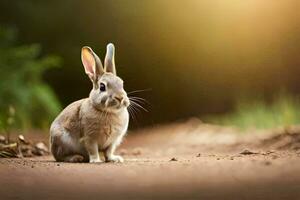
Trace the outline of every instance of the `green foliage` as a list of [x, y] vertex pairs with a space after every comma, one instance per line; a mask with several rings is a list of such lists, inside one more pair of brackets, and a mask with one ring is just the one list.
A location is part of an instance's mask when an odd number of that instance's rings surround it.
[[0, 128], [5, 129], [8, 127], [7, 120], [9, 117], [9, 107], [13, 107], [15, 110], [14, 128], [29, 128], [36, 127], [43, 128], [49, 124], [49, 123], [60, 110], [60, 103], [51, 89], [43, 80], [42, 77], [46, 70], [53, 67], [58, 67], [60, 62], [59, 58], [55, 56], [40, 57], [41, 50], [40, 46], [36, 44], [28, 45], [16, 45], [16, 32], [12, 29], [6, 29], [0, 26], [0, 107]]
[[234, 112], [220, 117], [209, 117], [208, 121], [219, 124], [223, 125], [227, 125], [236, 126], [243, 129], [252, 128], [264, 129], [271, 128], [281, 127], [298, 124], [300, 123], [300, 102], [299, 98], [289, 95], [285, 93], [282, 93], [276, 97], [273, 102], [269, 103], [261, 99], [251, 100], [253, 101], [245, 100], [240, 100], [237, 104], [236, 108]]

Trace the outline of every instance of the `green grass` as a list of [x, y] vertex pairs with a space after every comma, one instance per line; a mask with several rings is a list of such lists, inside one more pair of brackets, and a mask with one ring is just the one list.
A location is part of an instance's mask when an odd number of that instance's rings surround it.
[[247, 129], [251, 128], [264, 129], [282, 127], [298, 124], [300, 124], [300, 102], [299, 98], [289, 95], [285, 93], [280, 93], [282, 94], [276, 96], [271, 103], [267, 103], [263, 99], [249, 100], [242, 99], [237, 102], [235, 110], [231, 113], [225, 115], [219, 116], [211, 116], [207, 118], [209, 122], [218, 124], [223, 125], [235, 126], [242, 129]]

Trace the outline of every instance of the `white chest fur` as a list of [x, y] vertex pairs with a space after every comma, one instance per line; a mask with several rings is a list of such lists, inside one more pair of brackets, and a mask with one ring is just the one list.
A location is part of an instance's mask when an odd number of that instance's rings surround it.
[[110, 120], [105, 120], [106, 123], [104, 124], [103, 129], [101, 128], [99, 137], [98, 142], [99, 147], [104, 149], [108, 147], [110, 145], [114, 143], [118, 145], [122, 140], [123, 136], [126, 134], [128, 126], [129, 120], [129, 116], [128, 111], [124, 109], [125, 110], [121, 112], [116, 114], [110, 114], [112, 115], [107, 118]]
[[117, 145], [121, 142], [123, 137], [126, 133], [128, 126], [129, 120], [129, 116], [128, 112], [126, 108], [125, 108], [117, 113], [92, 113], [86, 114], [82, 121], [85, 127], [83, 131], [85, 137], [90, 137], [95, 139], [98, 141], [98, 145], [100, 149], [104, 149], [106, 148], [113, 143]]

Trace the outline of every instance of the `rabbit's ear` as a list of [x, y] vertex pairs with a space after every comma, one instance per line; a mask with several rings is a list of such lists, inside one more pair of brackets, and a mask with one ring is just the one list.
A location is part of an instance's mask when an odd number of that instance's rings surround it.
[[115, 59], [114, 56], [115, 52], [115, 48], [113, 44], [111, 43], [110, 42], [107, 46], [106, 57], [105, 55], [104, 70], [106, 72], [110, 72], [116, 75]]
[[81, 53], [81, 57], [83, 65], [85, 69], [85, 72], [94, 83], [96, 83], [97, 82], [99, 77], [104, 73], [103, 67], [100, 59], [99, 58], [93, 51], [90, 47], [85, 46], [85, 47], [82, 48]]

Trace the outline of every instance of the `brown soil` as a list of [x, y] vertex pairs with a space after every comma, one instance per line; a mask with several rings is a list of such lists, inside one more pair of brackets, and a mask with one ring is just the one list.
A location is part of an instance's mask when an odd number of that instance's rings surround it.
[[[239, 131], [231, 128], [201, 124], [196, 120], [192, 120], [186, 123], [163, 126], [142, 130], [129, 134], [118, 151], [124, 156], [125, 162], [121, 164], [106, 163], [102, 164], [83, 164], [61, 163], [55, 162], [51, 156], [44, 156], [32, 158], [26, 158], [0, 159], [0, 199], [134, 199], [245, 199], [259, 199], [263, 200], [270, 199], [300, 199], [300, 133], [299, 128], [295, 127], [279, 130], [269, 130], [264, 133], [251, 131], [242, 135]], [[37, 138], [47, 140], [44, 136], [38, 135]]]

